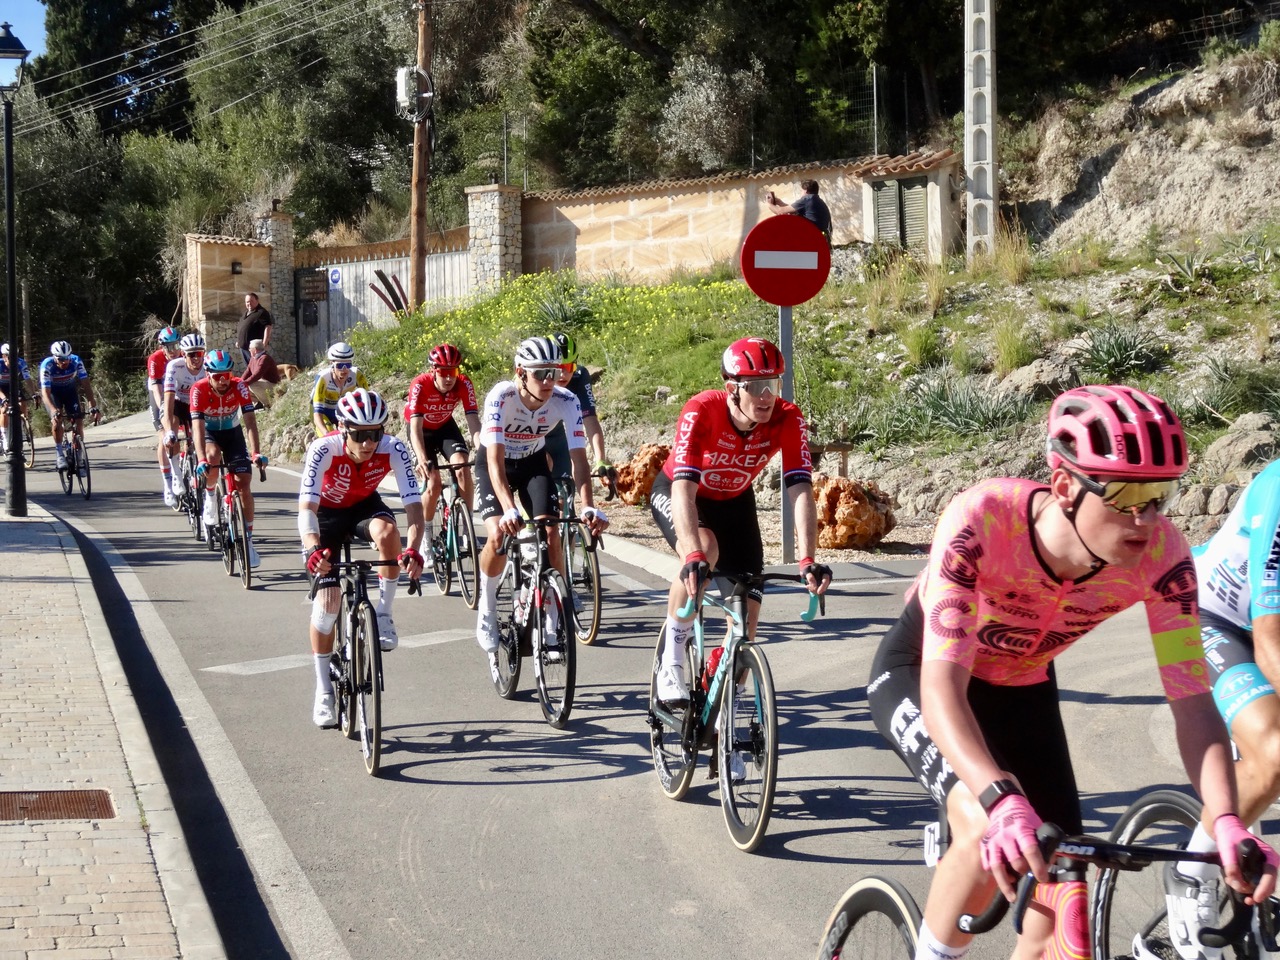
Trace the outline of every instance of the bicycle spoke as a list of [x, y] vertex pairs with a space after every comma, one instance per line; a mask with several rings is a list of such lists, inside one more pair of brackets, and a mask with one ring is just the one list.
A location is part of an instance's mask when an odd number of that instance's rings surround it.
[[866, 877], [854, 884], [840, 899], [828, 920], [820, 944], [816, 960], [911, 960], [915, 955], [918, 930], [922, 922], [920, 912], [912, 897], [899, 882], [879, 877]]

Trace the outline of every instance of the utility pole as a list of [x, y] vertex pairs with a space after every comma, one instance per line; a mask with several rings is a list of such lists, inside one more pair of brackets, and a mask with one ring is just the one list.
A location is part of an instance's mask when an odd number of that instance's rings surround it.
[[433, 112], [434, 88], [430, 73], [433, 45], [431, 0], [418, 0], [414, 5], [418, 12], [418, 41], [416, 78], [418, 95], [409, 115], [414, 124], [414, 138], [411, 187], [410, 277], [409, 306], [412, 310], [426, 301], [425, 263], [427, 242], [427, 197], [430, 180], [430, 165], [435, 136]]

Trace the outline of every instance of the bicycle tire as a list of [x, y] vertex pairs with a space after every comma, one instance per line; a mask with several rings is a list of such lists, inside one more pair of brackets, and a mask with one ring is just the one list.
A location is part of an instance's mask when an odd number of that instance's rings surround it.
[[372, 776], [376, 776], [380, 768], [382, 745], [382, 676], [381, 653], [376, 614], [370, 601], [360, 601], [355, 618], [357, 642], [352, 647], [356, 652], [353, 680], [358, 736], [366, 770]]
[[76, 478], [81, 495], [87, 500], [91, 498], [92, 488], [90, 459], [87, 453], [87, 449], [82, 439], [76, 436], [73, 441], [73, 448], [76, 454]]
[[601, 583], [598, 557], [596, 549], [587, 549], [585, 536], [581, 528], [575, 525], [570, 527], [563, 536], [565, 568], [570, 590], [572, 591], [574, 617], [579, 641], [587, 646], [594, 643], [598, 636], [601, 617]]
[[[727, 829], [736, 847], [745, 852], [753, 852], [763, 839], [768, 826], [776, 784], [778, 754], [776, 698], [771, 673], [763, 652], [751, 644], [742, 644], [735, 652], [735, 662], [724, 676], [719, 711], [719, 732], [716, 745], [722, 806]], [[740, 779], [734, 779], [731, 760], [735, 754], [741, 759], [744, 773]], [[734, 679], [744, 671], [746, 675], [740, 692]]]
[[824, 928], [816, 960], [910, 960], [915, 956], [918, 932], [922, 922], [921, 913], [913, 898], [903, 885], [892, 879], [872, 876], [862, 878], [851, 886], [837, 902]]
[[[672, 800], [682, 800], [688, 792], [697, 763], [697, 745], [694, 739], [685, 735], [685, 728], [689, 727], [688, 711], [693, 709], [692, 702], [684, 711], [684, 721], [679, 729], [669, 727], [652, 713], [652, 708], [658, 704], [656, 693], [657, 676], [662, 660], [662, 654], [666, 641], [665, 623], [660, 630], [655, 650], [649, 693], [651, 709], [651, 752], [655, 770], [664, 794]], [[699, 675], [690, 662], [695, 653], [692, 641], [686, 646], [685, 661], [686, 679], [691, 682]]]
[[453, 541], [458, 570], [458, 580], [461, 594], [468, 608], [474, 610], [478, 607], [479, 593], [479, 581], [478, 550], [471, 510], [460, 496], [454, 498], [450, 522], [453, 527]]
[[[1140, 937], [1145, 951], [1176, 960], [1178, 953], [1169, 938], [1162, 865], [1135, 873], [1130, 871], [1101, 870], [1091, 892], [1090, 903], [1094, 954], [1097, 960], [1131, 956], [1135, 940]], [[1200, 818], [1200, 803], [1176, 790], [1157, 790], [1139, 797], [1121, 816], [1110, 836], [1112, 842], [1130, 843], [1139, 842], [1145, 845], [1176, 846], [1186, 843]]]
[[25, 459], [25, 466], [29, 469], [34, 468], [36, 460], [36, 451], [34, 435], [29, 417], [25, 415], [21, 416], [23, 443], [26, 452]]
[[196, 480], [194, 456], [189, 449], [184, 460], [184, 483], [186, 498], [186, 507], [188, 515], [188, 521], [192, 528], [194, 538], [198, 541], [207, 538], [202, 535], [203, 523], [200, 487]]
[[515, 581], [514, 563], [509, 560], [505, 567], [497, 589], [495, 613], [499, 632], [499, 647], [497, 653], [498, 675], [494, 680], [495, 689], [502, 698], [510, 700], [514, 698], [517, 690], [521, 667], [520, 649], [520, 626], [516, 623], [514, 607]]
[[64, 466], [57, 469], [61, 486], [65, 494], [70, 495], [72, 492], [74, 484], [74, 464], [73, 460], [74, 454], [74, 450], [69, 443], [65, 452], [64, 461]]
[[334, 636], [334, 650], [333, 657], [336, 661], [339, 676], [334, 678], [335, 708], [339, 728], [346, 738], [355, 739], [357, 735], [357, 725], [353, 717], [352, 679], [353, 675], [353, 652], [351, 639], [352, 614], [344, 585], [343, 594], [340, 601], [338, 618]]
[[[451, 585], [451, 570], [448, 543], [449, 528], [446, 521], [439, 533], [433, 539], [430, 545], [432, 573], [438, 590], [441, 595], [447, 595]], [[443, 495], [437, 500], [436, 515], [443, 518], [448, 515], [448, 508]]]
[[[238, 524], [233, 507], [228, 506], [225, 481], [220, 478], [215, 493], [218, 503], [219, 523], [217, 532], [224, 568], [228, 576], [236, 576], [236, 543], [238, 535]], [[210, 537], [210, 542], [215, 538]]]
[[237, 491], [232, 494], [232, 527], [231, 534], [234, 546], [234, 550], [239, 562], [239, 572], [243, 589], [250, 589], [252, 582], [252, 568], [250, 564], [249, 549], [249, 529], [244, 513], [242, 494]]
[[[551, 568], [542, 573], [540, 594], [541, 606], [533, 611], [534, 661], [538, 695], [544, 718], [553, 728], [562, 729], [566, 726], [573, 706], [576, 674], [576, 654], [573, 619], [567, 611], [568, 589], [558, 571]], [[554, 624], [553, 639], [548, 637], [547, 623]]]

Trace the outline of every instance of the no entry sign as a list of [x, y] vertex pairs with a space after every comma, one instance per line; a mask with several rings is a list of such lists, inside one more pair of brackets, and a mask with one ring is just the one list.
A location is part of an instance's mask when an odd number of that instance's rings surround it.
[[831, 257], [829, 245], [824, 235], [813, 223], [799, 215], [781, 215], [769, 217], [757, 224], [748, 234], [743, 244], [740, 265], [744, 279], [751, 290], [766, 302], [787, 308], [808, 301], [823, 287], [829, 274]]

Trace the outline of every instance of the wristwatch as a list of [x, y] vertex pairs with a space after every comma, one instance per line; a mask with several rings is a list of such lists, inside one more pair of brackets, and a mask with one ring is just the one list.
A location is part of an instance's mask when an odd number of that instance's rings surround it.
[[978, 799], [985, 812], [989, 815], [995, 806], [1005, 797], [1012, 794], [1022, 796], [1023, 792], [1014, 781], [1007, 779], [997, 779], [987, 786], [979, 795]]

